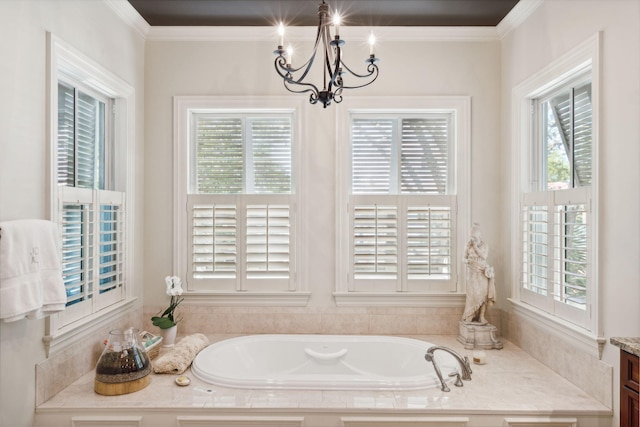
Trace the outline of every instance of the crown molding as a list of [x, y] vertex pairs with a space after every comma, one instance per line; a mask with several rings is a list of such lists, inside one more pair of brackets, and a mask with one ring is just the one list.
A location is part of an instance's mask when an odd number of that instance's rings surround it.
[[125, 23], [129, 25], [144, 38], [146, 39], [151, 28], [152, 28], [133, 7], [127, 0], [103, 0]]
[[[366, 41], [371, 32], [375, 33], [377, 39], [384, 42], [393, 41], [469, 41], [473, 42], [498, 41], [498, 36], [495, 27], [342, 27], [341, 34], [345, 40], [354, 41]], [[275, 45], [278, 38], [276, 27], [219, 27], [195, 26], [191, 27], [151, 26], [147, 37], [147, 41], [224, 41], [228, 42], [237, 41], [258, 41], [273, 40]], [[316, 33], [316, 27], [305, 26], [307, 27], [287, 27], [286, 40], [305, 41], [314, 42]]]
[[523, 22], [542, 4], [544, 0], [520, 0], [514, 7], [498, 24], [495, 28], [496, 28], [498, 38], [501, 40], [510, 32], [519, 26]]

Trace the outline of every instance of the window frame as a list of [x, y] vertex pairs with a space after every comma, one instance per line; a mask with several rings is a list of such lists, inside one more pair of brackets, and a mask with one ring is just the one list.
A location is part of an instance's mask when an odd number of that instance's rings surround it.
[[[511, 257], [512, 295], [509, 299], [515, 312], [548, 326], [550, 331], [558, 336], [571, 341], [586, 351], [599, 356], [603, 341], [600, 335], [598, 319], [598, 297], [599, 293], [598, 274], [598, 168], [599, 124], [600, 62], [601, 33], [597, 33], [515, 87], [512, 92], [511, 136], [513, 143], [511, 154], [511, 247], [521, 255], [522, 245], [522, 215], [523, 195], [532, 193], [531, 179], [538, 171], [533, 170], [536, 166], [533, 150], [537, 131], [533, 117], [533, 100], [549, 95], [556, 89], [575, 81], [586, 75], [590, 77], [591, 82], [592, 122], [592, 181], [590, 187], [579, 187], [568, 190], [560, 190], [548, 206], [564, 204], [571, 192], [583, 192], [588, 189], [588, 195], [580, 197], [579, 203], [588, 203], [590, 211], [591, 240], [588, 248], [591, 252], [591, 286], [588, 292], [588, 306], [585, 312], [585, 319], [576, 319], [562, 314], [556, 315], [532, 304], [523, 290], [522, 279], [522, 256]], [[551, 194], [556, 190], [547, 190], [546, 195]], [[534, 194], [529, 197], [539, 197]], [[572, 199], [569, 204], [575, 203]]]
[[[294, 248], [291, 284], [286, 290], [276, 290], [254, 291], [244, 289], [198, 290], [187, 288], [183, 296], [188, 300], [219, 305], [255, 305], [306, 306], [311, 293], [307, 292], [306, 268], [306, 252], [303, 248], [306, 235], [305, 229], [301, 226], [300, 219], [305, 218], [304, 211], [305, 206], [301, 198], [301, 191], [295, 189], [303, 188], [303, 179], [301, 164], [305, 128], [303, 122], [306, 110], [305, 104], [298, 98], [284, 97], [174, 96], [173, 174], [174, 182], [173, 269], [181, 277], [188, 277], [189, 264], [188, 205], [189, 194], [195, 172], [191, 167], [193, 148], [191, 135], [193, 131], [191, 112], [231, 114], [243, 115], [252, 112], [275, 113], [293, 113], [292, 128], [294, 139], [292, 150], [292, 173], [294, 190], [290, 195], [295, 210], [296, 224], [293, 232]], [[262, 197], [262, 195], [237, 195], [248, 199]]]
[[[351, 97], [343, 102], [344, 110], [336, 111], [337, 134], [336, 139], [337, 166], [336, 223], [336, 282], [334, 297], [338, 306], [420, 306], [424, 307], [457, 306], [464, 306], [465, 290], [465, 278], [455, 254], [456, 248], [464, 247], [466, 236], [470, 227], [471, 209], [470, 184], [471, 169], [471, 141], [470, 120], [471, 98], [467, 96], [418, 96], [414, 97]], [[428, 113], [443, 114], [453, 113], [453, 147], [450, 152], [449, 163], [454, 166], [453, 175], [449, 175], [449, 195], [426, 195], [432, 197], [455, 197], [455, 237], [452, 243], [452, 275], [456, 279], [448, 290], [437, 286], [431, 290], [411, 290], [401, 286], [394, 291], [384, 290], [355, 290], [349, 281], [350, 271], [349, 255], [351, 251], [349, 207], [351, 174], [351, 113], [360, 114], [403, 116], [410, 116]], [[422, 197], [416, 194], [407, 196]]]
[[[127, 212], [124, 220], [126, 232], [124, 242], [126, 267], [124, 273], [123, 298], [116, 302], [97, 307], [84, 315], [70, 322], [65, 320], [65, 312], [57, 313], [46, 318], [44, 339], [46, 355], [61, 351], [68, 345], [83, 337], [87, 337], [111, 323], [114, 318], [125, 313], [133, 306], [138, 290], [132, 280], [134, 260], [134, 241], [133, 237], [135, 188], [133, 180], [135, 128], [135, 92], [132, 86], [118, 77], [51, 33], [47, 33], [47, 106], [48, 174], [50, 181], [48, 199], [48, 208], [51, 220], [57, 224], [61, 223], [59, 204], [62, 195], [58, 185], [56, 153], [58, 141], [57, 123], [58, 107], [58, 82], [70, 83], [94, 95], [114, 100], [111, 131], [114, 141], [113, 145], [112, 164], [106, 166], [104, 175], [110, 175], [112, 188], [123, 197]], [[113, 192], [106, 190], [104, 196], [110, 198]], [[95, 214], [99, 215], [99, 203]]]

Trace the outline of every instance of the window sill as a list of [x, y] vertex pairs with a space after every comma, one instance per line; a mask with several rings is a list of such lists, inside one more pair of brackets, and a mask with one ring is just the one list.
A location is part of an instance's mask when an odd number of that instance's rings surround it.
[[597, 357], [601, 360], [606, 339], [592, 334], [588, 331], [578, 326], [562, 320], [532, 306], [517, 300], [509, 298], [508, 301], [512, 304], [513, 313], [517, 316], [530, 320], [531, 322], [544, 328], [544, 330], [565, 341], [582, 351], [586, 353]]
[[46, 318], [46, 333], [42, 340], [44, 341], [46, 357], [60, 352], [65, 350], [70, 346], [82, 340], [92, 339], [96, 334], [107, 326], [114, 323], [114, 319], [126, 313], [132, 309], [137, 298], [131, 298], [93, 315], [83, 319], [81, 324], [77, 325], [72, 324], [54, 331], [51, 326], [52, 322], [50, 318]]
[[372, 306], [407, 307], [463, 307], [465, 303], [466, 294], [456, 293], [432, 293], [396, 292], [364, 293], [366, 292], [334, 292], [333, 294], [338, 307], [345, 306]]
[[307, 292], [256, 292], [240, 291], [238, 292], [191, 292], [183, 294], [186, 302], [224, 306], [277, 306], [300, 307], [307, 306], [311, 293]]

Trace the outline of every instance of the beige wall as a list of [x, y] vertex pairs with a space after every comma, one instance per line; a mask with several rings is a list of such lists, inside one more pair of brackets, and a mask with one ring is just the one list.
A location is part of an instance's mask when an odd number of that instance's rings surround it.
[[[172, 97], [178, 95], [295, 96], [284, 89], [273, 68], [275, 40], [240, 42], [176, 42], [148, 41], [146, 52], [146, 100], [145, 205], [146, 209], [145, 262], [145, 306], [160, 306], [166, 302], [163, 277], [172, 273], [172, 164]], [[498, 190], [501, 181], [500, 136], [500, 51], [499, 41], [484, 42], [381, 42], [376, 54], [380, 59], [380, 76], [374, 84], [350, 93], [346, 90], [344, 96], [441, 95], [471, 95], [472, 122], [472, 219], [481, 222], [485, 238], [493, 247], [491, 258], [499, 272], [502, 266], [499, 243], [501, 230], [499, 217], [501, 198]], [[307, 107], [308, 138], [301, 142], [307, 154], [303, 160], [306, 186], [299, 191], [308, 196], [307, 215], [301, 219], [309, 234], [308, 251], [309, 265], [307, 274], [308, 288], [311, 293], [310, 307], [330, 308], [335, 305], [332, 294], [335, 289], [335, 198], [336, 191], [335, 114], [345, 114], [344, 106], [337, 104], [324, 109], [319, 105]], [[358, 52], [359, 43], [355, 42], [345, 48], [347, 57], [362, 58], [363, 69], [366, 50]], [[354, 58], [355, 68], [360, 62]], [[301, 59], [306, 55], [295, 53]]]
[[[598, 253], [599, 275], [599, 316], [602, 336], [608, 341], [611, 336], [640, 336], [640, 294], [638, 262], [640, 258], [639, 224], [640, 208], [639, 192], [640, 177], [638, 162], [640, 158], [640, 43], [640, 2], [633, 0], [551, 0], [543, 2], [526, 21], [502, 40], [502, 109], [503, 169], [508, 177], [509, 160], [514, 142], [511, 138], [511, 95], [514, 87], [598, 32], [602, 31], [601, 58], [600, 125], [599, 186], [599, 244]], [[557, 343], [557, 338], [533, 324], [522, 319], [515, 319], [509, 326], [515, 343], [579, 385], [588, 387], [587, 376], [602, 369], [597, 360], [587, 358], [565, 343]], [[603, 362], [614, 367], [613, 407], [616, 411], [615, 426], [618, 418], [618, 348], [608, 344], [604, 347]], [[506, 219], [512, 202], [507, 179], [501, 190], [505, 196], [503, 214]], [[503, 234], [504, 253], [513, 253], [517, 249], [510, 247], [510, 235]], [[506, 277], [510, 277], [509, 266], [505, 265]], [[601, 390], [600, 396], [609, 394], [609, 390]]]
[[[47, 172], [48, 159], [45, 122], [46, 116], [46, 32], [49, 31], [130, 84], [136, 91], [136, 116], [137, 120], [135, 148], [136, 190], [139, 198], [134, 207], [136, 214], [136, 246], [134, 250], [138, 259], [142, 260], [142, 175], [144, 170], [142, 161], [144, 88], [143, 81], [144, 39], [127, 25], [104, 2], [79, 0], [2, 0], [0, 4], [0, 90], [4, 98], [0, 108], [0, 221], [27, 218], [49, 218], [47, 203], [49, 180]], [[32, 424], [36, 395], [35, 386], [36, 364], [45, 360], [43, 340], [44, 320], [21, 320], [13, 323], [0, 322], [0, 425], [10, 427], [28, 426]], [[142, 283], [142, 267], [132, 266], [135, 280]], [[79, 346], [80, 353], [90, 346]]]

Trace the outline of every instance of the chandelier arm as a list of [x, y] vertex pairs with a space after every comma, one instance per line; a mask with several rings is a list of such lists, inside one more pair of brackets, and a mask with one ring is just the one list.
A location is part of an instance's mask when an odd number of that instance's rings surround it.
[[373, 77], [371, 80], [361, 85], [351, 86], [343, 86], [343, 88], [348, 89], [352, 89], [361, 88], [369, 85], [375, 81], [378, 78], [379, 72], [378, 66], [371, 62], [367, 67], [368, 74], [359, 74], [352, 71], [347, 65], [343, 63], [343, 67], [352, 75], [356, 77], [361, 78]]
[[[311, 92], [317, 96], [319, 92], [318, 88], [314, 84], [308, 83], [300, 83], [285, 77], [283, 80], [284, 85], [287, 90], [293, 93], [302, 93]], [[301, 89], [297, 90], [291, 88], [293, 87], [298, 87], [296, 86], [306, 87], [306, 89]]]
[[[280, 55], [276, 60], [274, 65], [277, 73], [283, 80], [283, 84], [288, 91], [295, 93], [300, 93], [311, 92], [317, 95], [318, 91], [317, 87], [310, 83], [301, 82], [300, 79], [295, 81], [292, 77], [291, 70], [285, 66], [286, 60]], [[307, 86], [307, 89], [296, 90], [292, 89], [289, 85]]]

